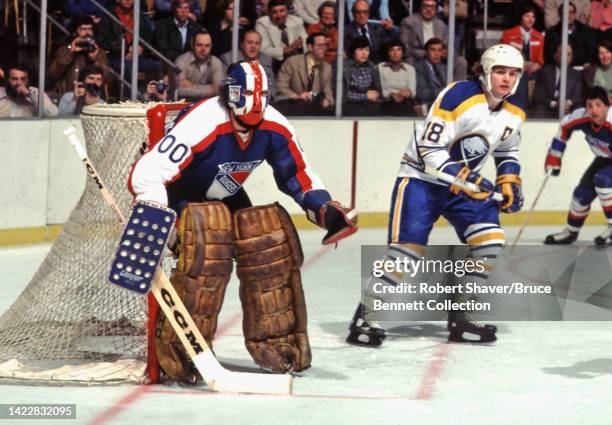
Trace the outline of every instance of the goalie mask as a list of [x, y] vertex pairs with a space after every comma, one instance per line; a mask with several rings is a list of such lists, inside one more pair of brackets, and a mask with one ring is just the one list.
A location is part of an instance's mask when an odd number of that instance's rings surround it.
[[520, 72], [509, 94], [503, 97], [507, 98], [515, 93], [519, 85], [524, 66], [524, 60], [520, 52], [515, 48], [506, 44], [500, 44], [489, 47], [482, 55], [481, 63], [484, 73], [484, 77], [480, 77], [487, 91], [491, 94], [492, 87], [491, 76], [494, 67], [502, 66], [519, 69]]
[[223, 83], [223, 97], [227, 105], [233, 112], [238, 123], [244, 127], [251, 128], [258, 126], [263, 119], [264, 111], [267, 105], [268, 85], [267, 77], [263, 68], [259, 63], [253, 61], [249, 62], [240, 62], [233, 65], [228, 69], [227, 76]]

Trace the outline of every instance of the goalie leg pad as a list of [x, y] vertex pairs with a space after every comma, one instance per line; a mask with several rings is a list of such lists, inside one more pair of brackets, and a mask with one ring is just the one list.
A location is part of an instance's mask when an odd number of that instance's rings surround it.
[[[232, 271], [233, 243], [233, 235], [231, 231], [231, 212], [222, 202], [207, 202], [202, 204], [190, 203], [183, 211], [177, 228], [179, 259], [177, 268], [171, 279], [171, 281], [189, 313], [208, 344], [212, 347], [212, 343], [217, 326], [217, 320], [222, 304], [226, 287]], [[179, 340], [166, 318], [161, 313], [158, 319], [156, 333], [156, 349], [160, 364], [165, 373], [174, 380], [187, 381], [192, 380], [193, 371], [192, 366]]]
[[243, 330], [246, 347], [256, 363], [265, 369], [275, 372], [300, 371], [309, 367], [311, 363], [311, 352], [307, 332], [306, 307], [299, 269], [303, 262], [303, 254], [297, 233], [288, 213], [278, 204], [273, 204], [240, 210], [234, 214], [234, 232], [236, 243], [237, 271], [240, 282], [240, 294], [243, 310]]

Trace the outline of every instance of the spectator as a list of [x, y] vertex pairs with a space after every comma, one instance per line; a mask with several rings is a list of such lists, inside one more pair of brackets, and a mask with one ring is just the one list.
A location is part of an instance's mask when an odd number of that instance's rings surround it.
[[[568, 24], [568, 38], [574, 52], [572, 66], [587, 66], [595, 61], [595, 55], [596, 47], [595, 36], [592, 28], [582, 23], [576, 19], [576, 7], [573, 3], [569, 3]], [[561, 22], [546, 31], [545, 42], [545, 50], [544, 54], [546, 63], [554, 63], [554, 54], [557, 48], [561, 43], [561, 31], [562, 23]], [[563, 5], [558, 8], [560, 14]]]
[[173, 15], [158, 21], [155, 32], [155, 46], [161, 53], [171, 61], [175, 61], [177, 57], [189, 50], [189, 43], [195, 33], [199, 30], [199, 26], [188, 18], [191, 12], [190, 0], [172, 0], [172, 7]]
[[[541, 71], [538, 77], [534, 92], [534, 103], [536, 108], [535, 113], [536, 118], [559, 118], [559, 107], [561, 64], [561, 46], [558, 46], [554, 56], [555, 64], [547, 64]], [[573, 68], [568, 66], [567, 71], [566, 98], [565, 104], [563, 110], [563, 115], [570, 114], [571, 110], [579, 106], [583, 103], [581, 74]], [[567, 56], [568, 64], [572, 62], [572, 47], [568, 46]]]
[[67, 42], [56, 50], [50, 64], [48, 74], [55, 82], [53, 93], [58, 97], [67, 92], [72, 92], [75, 83], [78, 79], [79, 71], [88, 65], [95, 65], [105, 70], [108, 60], [106, 52], [98, 46], [95, 40], [93, 19], [89, 16], [85, 15], [81, 15], [74, 19], [74, 27], [73, 36]]
[[[175, 15], [175, 9], [173, 6], [173, 0], [155, 0], [154, 2], [155, 16], [156, 20], [163, 19]], [[198, 0], [187, 1], [190, 3], [190, 9], [188, 15], [189, 20], [194, 23], [199, 19], [202, 14], [202, 9]]]
[[308, 26], [307, 31], [308, 34], [317, 33], [323, 33], [327, 38], [327, 42], [328, 44], [325, 59], [328, 63], [333, 64], [336, 58], [337, 53], [338, 31], [335, 26], [336, 14], [336, 3], [332, 1], [327, 0], [320, 5], [317, 11], [319, 21]]
[[[449, 37], [448, 28], [442, 20], [436, 17], [437, 4], [435, 0], [422, 0], [420, 7], [419, 12], [405, 18], [400, 25], [400, 39], [406, 48], [409, 63], [415, 64], [424, 58], [426, 54], [425, 46], [428, 40], [434, 37], [440, 39], [444, 43], [448, 43]], [[462, 80], [466, 78], [467, 74], [467, 63], [464, 57], [458, 55], [458, 50], [456, 45], [455, 51], [453, 75], [456, 80]]]
[[416, 73], [414, 67], [402, 61], [405, 51], [404, 45], [398, 40], [390, 41], [386, 46], [386, 61], [379, 64], [378, 67], [380, 75], [383, 101], [381, 107], [384, 115], [401, 116], [407, 116], [414, 115], [414, 98], [416, 95]]
[[256, 23], [256, 29], [262, 38], [262, 52], [272, 58], [273, 62], [273, 69], [276, 73], [285, 59], [290, 56], [302, 53], [303, 49], [303, 40], [307, 38], [302, 19], [296, 16], [288, 15], [288, 9], [287, 0], [271, 0], [268, 4], [268, 15], [258, 19]]
[[[415, 69], [417, 81], [417, 95], [419, 102], [425, 105], [424, 111], [430, 110], [429, 109], [439, 93], [447, 84], [446, 80], [447, 76], [447, 67], [442, 61], [444, 46], [442, 40], [435, 37], [428, 40], [425, 46], [425, 57], [415, 64]], [[421, 106], [417, 112], [422, 116], [423, 110]]]
[[95, 65], [87, 65], [79, 71], [78, 80], [74, 83], [73, 90], [64, 93], [59, 102], [59, 115], [80, 115], [84, 106], [98, 104], [104, 104], [105, 102], [100, 96], [102, 87], [104, 83], [104, 73], [103, 69]]
[[[37, 114], [38, 108], [39, 90], [35, 87], [29, 86], [29, 69], [23, 64], [18, 64], [8, 68], [7, 76], [7, 82], [5, 87], [0, 87], [0, 117], [31, 117]], [[59, 113], [57, 108], [46, 94], [44, 94], [44, 115], [49, 116], [55, 116]]]
[[591, 66], [584, 70], [584, 75], [589, 88], [595, 85], [605, 88], [612, 103], [612, 41], [608, 39], [609, 40], [603, 40], [599, 42], [597, 47], [598, 53], [599, 65], [595, 66]]
[[[261, 53], [261, 37], [257, 31], [252, 29], [246, 31], [243, 35], [240, 43], [237, 61], [242, 61], [246, 60], [259, 62], [264, 69], [268, 78], [268, 101], [271, 102], [275, 99], [276, 93], [274, 74], [272, 70], [272, 63], [271, 58]], [[232, 62], [232, 52], [227, 52], [220, 58], [225, 66], [229, 66]]]
[[[213, 55], [219, 57], [225, 53], [231, 51], [232, 47], [233, 15], [234, 17], [234, 4], [233, 0], [219, 0], [217, 6], [223, 13], [222, 18], [212, 24], [210, 32], [213, 44]], [[241, 37], [245, 27], [249, 24], [248, 19], [240, 16], [239, 21], [240, 26], [239, 31], [239, 38]]]
[[166, 102], [169, 100], [170, 82], [169, 74], [160, 72], [156, 75], [157, 79], [152, 80], [147, 83], [143, 97], [143, 102]]
[[[133, 37], [131, 32], [125, 30], [123, 26], [133, 31], [134, 23], [134, 0], [117, 0], [117, 5], [112, 11], [123, 27], [107, 16], [103, 16], [98, 29], [97, 40], [100, 47], [110, 52], [110, 58], [111, 64], [115, 70], [119, 70], [121, 65], [121, 51], [122, 39], [125, 39], [126, 79], [130, 80], [132, 61], [135, 55], [138, 58], [139, 72], [147, 73], [151, 73], [159, 71], [160, 67], [159, 63], [150, 58], [145, 57], [143, 46], [139, 44], [137, 53], [132, 52], [132, 45]], [[140, 13], [140, 29], [139, 34], [141, 39], [149, 43], [153, 43], [153, 34], [148, 20], [143, 13]]]
[[[101, 10], [89, 0], [68, 0], [64, 2], [64, 6], [65, 18], [73, 19], [82, 15], [90, 16], [95, 24], [98, 24], [102, 15]], [[108, 0], [97, 0], [102, 6], [106, 7], [109, 2]]]
[[591, 14], [591, 26], [596, 33], [598, 40], [612, 40], [612, 2], [609, 0], [593, 0], [591, 4], [592, 9]]
[[[328, 0], [294, 0], [293, 5], [295, 9], [295, 14], [301, 18], [302, 18], [305, 23], [309, 25], [315, 24], [319, 22], [321, 17], [319, 10], [322, 4], [328, 2]], [[335, 1], [334, 4], [335, 9]]]
[[192, 50], [178, 57], [175, 63], [181, 70], [178, 80], [178, 98], [185, 98], [190, 101], [195, 101], [218, 95], [218, 88], [220, 83], [224, 76], [224, 70], [223, 63], [216, 57], [211, 55], [212, 45], [212, 40], [209, 33], [205, 29], [201, 29], [195, 34], [191, 44]]
[[284, 62], [278, 74], [277, 83], [277, 96], [283, 99], [275, 105], [284, 115], [324, 115], [331, 114], [333, 102], [332, 81], [332, 67], [324, 60], [327, 47], [327, 40], [325, 35], [321, 33], [313, 33], [306, 38], [307, 52], [304, 56], [296, 55], [289, 58]]
[[504, 31], [501, 38], [501, 43], [511, 45], [521, 52], [525, 62], [524, 71], [522, 75], [515, 95], [523, 104], [527, 104], [529, 97], [529, 81], [535, 81], [537, 72], [544, 64], [544, 36], [533, 28], [536, 21], [535, 10], [531, 5], [520, 9], [520, 22], [517, 26]]
[[[369, 19], [380, 21], [381, 25], [388, 29], [392, 27], [394, 23], [390, 16], [389, 11], [389, 0], [367, 0], [370, 8], [369, 13]], [[353, 6], [356, 0], [348, 0], [346, 4], [349, 12], [348, 15], [348, 20], [352, 21], [355, 19], [353, 11]]]
[[376, 62], [380, 61], [380, 50], [383, 44], [393, 39], [396, 35], [393, 29], [393, 23], [386, 22], [378, 24], [368, 22], [370, 14], [370, 6], [367, 0], [356, 0], [353, 4], [352, 11], [355, 18], [345, 29], [345, 46], [350, 46], [355, 39], [361, 37], [366, 37], [370, 45], [370, 59]]
[[354, 39], [349, 47], [349, 59], [344, 61], [343, 74], [343, 116], [357, 116], [380, 115], [381, 111], [380, 103], [381, 91], [380, 75], [377, 66], [369, 60], [370, 50], [370, 45], [369, 40], [365, 37], [361, 36]]
[[[545, 25], [547, 30], [561, 23], [563, 0], [545, 0]], [[585, 25], [589, 25], [591, 14], [591, 0], [572, 0], [570, 4], [574, 5], [574, 12], [575, 10], [574, 18]]]

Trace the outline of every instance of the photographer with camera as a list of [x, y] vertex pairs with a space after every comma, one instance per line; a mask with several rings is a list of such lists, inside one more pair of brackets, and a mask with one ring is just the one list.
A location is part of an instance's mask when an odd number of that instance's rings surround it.
[[328, 44], [327, 37], [322, 33], [312, 33], [306, 38], [307, 53], [303, 55], [296, 55], [285, 60], [278, 74], [277, 81], [277, 99], [284, 99], [276, 102], [275, 107], [286, 115], [331, 115], [333, 102], [332, 81], [332, 69], [330, 64], [325, 61], [325, 56]]
[[74, 18], [74, 35], [66, 41], [66, 44], [59, 47], [55, 53], [50, 65], [48, 73], [55, 82], [53, 93], [58, 97], [73, 90], [74, 83], [77, 79], [81, 69], [88, 65], [95, 65], [104, 69], [108, 61], [106, 52], [98, 46], [94, 38], [94, 23], [90, 16], [82, 15]]
[[142, 100], [145, 102], [168, 102], [169, 80], [169, 76], [166, 74], [157, 79], [149, 81], [146, 87]]
[[80, 70], [78, 80], [74, 84], [74, 90], [70, 92], [66, 92], [59, 101], [59, 115], [79, 115], [84, 106], [98, 104], [102, 104], [106, 103], [100, 96], [101, 88], [104, 82], [103, 71], [100, 67], [93, 65], [88, 65]]

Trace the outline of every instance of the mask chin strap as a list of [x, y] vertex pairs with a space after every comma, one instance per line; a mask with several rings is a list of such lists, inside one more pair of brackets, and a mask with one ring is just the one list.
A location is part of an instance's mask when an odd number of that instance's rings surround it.
[[501, 98], [494, 96], [490, 88], [491, 84], [490, 83], [490, 73], [485, 76], [480, 75], [479, 79], [483, 85], [486, 91], [489, 95], [495, 102], [499, 103], [503, 101], [514, 94], [516, 91], [520, 82], [520, 78], [522, 77], [522, 73], [520, 73], [513, 87], [509, 93]]

